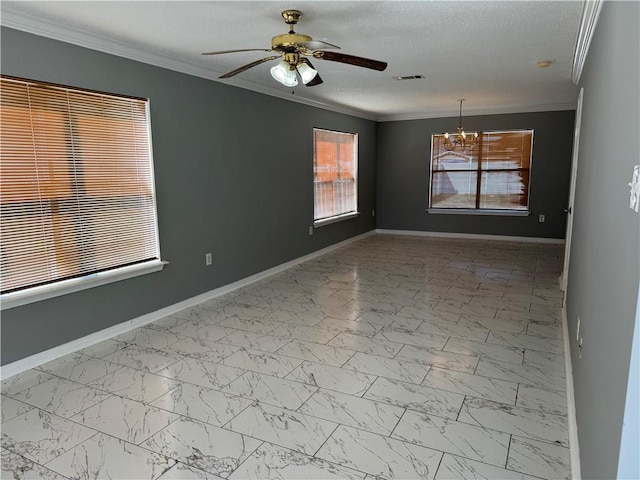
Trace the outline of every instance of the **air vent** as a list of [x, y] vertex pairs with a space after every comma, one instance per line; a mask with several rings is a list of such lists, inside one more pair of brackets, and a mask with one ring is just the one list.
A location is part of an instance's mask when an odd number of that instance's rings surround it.
[[421, 74], [417, 74], [419, 75], [398, 76], [393, 77], [394, 80], [406, 80], [423, 79], [426, 77], [425, 76]]

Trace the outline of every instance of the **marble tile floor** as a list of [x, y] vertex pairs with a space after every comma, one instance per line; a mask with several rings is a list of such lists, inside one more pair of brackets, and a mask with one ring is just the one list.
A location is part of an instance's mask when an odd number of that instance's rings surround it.
[[570, 479], [559, 278], [563, 247], [547, 244], [374, 235], [205, 303], [2, 381], [2, 440], [1, 444], [2, 478], [260, 479], [267, 478], [290, 479]]

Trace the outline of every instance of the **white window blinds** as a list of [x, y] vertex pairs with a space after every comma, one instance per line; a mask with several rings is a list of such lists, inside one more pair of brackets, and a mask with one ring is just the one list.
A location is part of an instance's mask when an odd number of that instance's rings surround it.
[[357, 166], [358, 162], [357, 149], [357, 134], [314, 129], [314, 220], [318, 221], [350, 213], [357, 213]]
[[1, 80], [0, 114], [1, 124], [0, 136], [1, 268], [2, 294], [158, 259], [159, 251], [147, 100], [110, 95], [3, 76]]

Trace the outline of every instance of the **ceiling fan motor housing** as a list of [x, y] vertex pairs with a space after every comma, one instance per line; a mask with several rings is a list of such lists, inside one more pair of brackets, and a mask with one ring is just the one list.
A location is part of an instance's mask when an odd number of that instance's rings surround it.
[[281, 52], [285, 52], [289, 48], [303, 43], [312, 41], [312, 37], [303, 34], [295, 33], [285, 34], [279, 35], [272, 37], [272, 49]]

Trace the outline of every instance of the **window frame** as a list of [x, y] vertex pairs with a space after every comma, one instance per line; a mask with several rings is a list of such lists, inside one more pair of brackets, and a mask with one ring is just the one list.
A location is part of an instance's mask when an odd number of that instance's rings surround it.
[[[313, 227], [316, 228], [351, 219], [356, 218], [360, 215], [359, 208], [358, 182], [359, 164], [359, 133], [347, 132], [318, 127], [314, 127], [312, 134], [313, 162], [313, 196], [314, 200], [313, 207], [314, 211], [313, 216]], [[353, 164], [354, 168], [353, 173], [353, 188], [354, 210], [349, 211], [326, 217], [316, 218], [316, 183], [317, 185], [316, 176], [316, 133], [317, 131], [332, 133], [330, 134], [348, 135], [353, 138], [354, 161]]]
[[50, 88], [56, 88], [79, 94], [85, 93], [95, 95], [135, 100], [144, 102], [146, 122], [146, 143], [148, 143], [148, 158], [150, 207], [154, 213], [148, 218], [152, 219], [153, 232], [149, 231], [145, 234], [152, 235], [156, 246], [157, 258], [146, 260], [141, 260], [132, 264], [123, 265], [88, 273], [80, 273], [76, 276], [54, 280], [44, 283], [28, 286], [0, 294], [0, 311], [68, 294], [130, 278], [162, 270], [168, 262], [161, 259], [154, 163], [151, 121], [150, 114], [150, 99], [100, 91], [17, 77], [3, 74], [1, 79]]
[[[474, 215], [495, 216], [509, 216], [522, 217], [531, 215], [531, 181], [533, 169], [533, 153], [535, 132], [533, 128], [523, 128], [521, 129], [509, 129], [478, 131], [479, 137], [488, 134], [493, 134], [519, 132], [531, 132], [531, 145], [529, 155], [529, 166], [528, 170], [529, 178], [527, 185], [527, 209], [507, 209], [473, 208], [437, 207], [432, 207], [433, 181], [434, 176], [433, 163], [434, 142], [436, 137], [442, 136], [445, 134], [435, 133], [431, 135], [431, 143], [429, 167], [428, 194], [426, 213], [433, 214]], [[479, 178], [483, 172], [490, 172], [490, 169], [480, 169], [481, 161], [477, 170]], [[479, 200], [478, 193], [481, 188], [482, 181], [478, 181], [478, 186], [476, 192], [476, 205]], [[467, 132], [467, 136], [473, 135], [474, 132]], [[462, 172], [469, 172], [472, 170], [459, 170]]]

